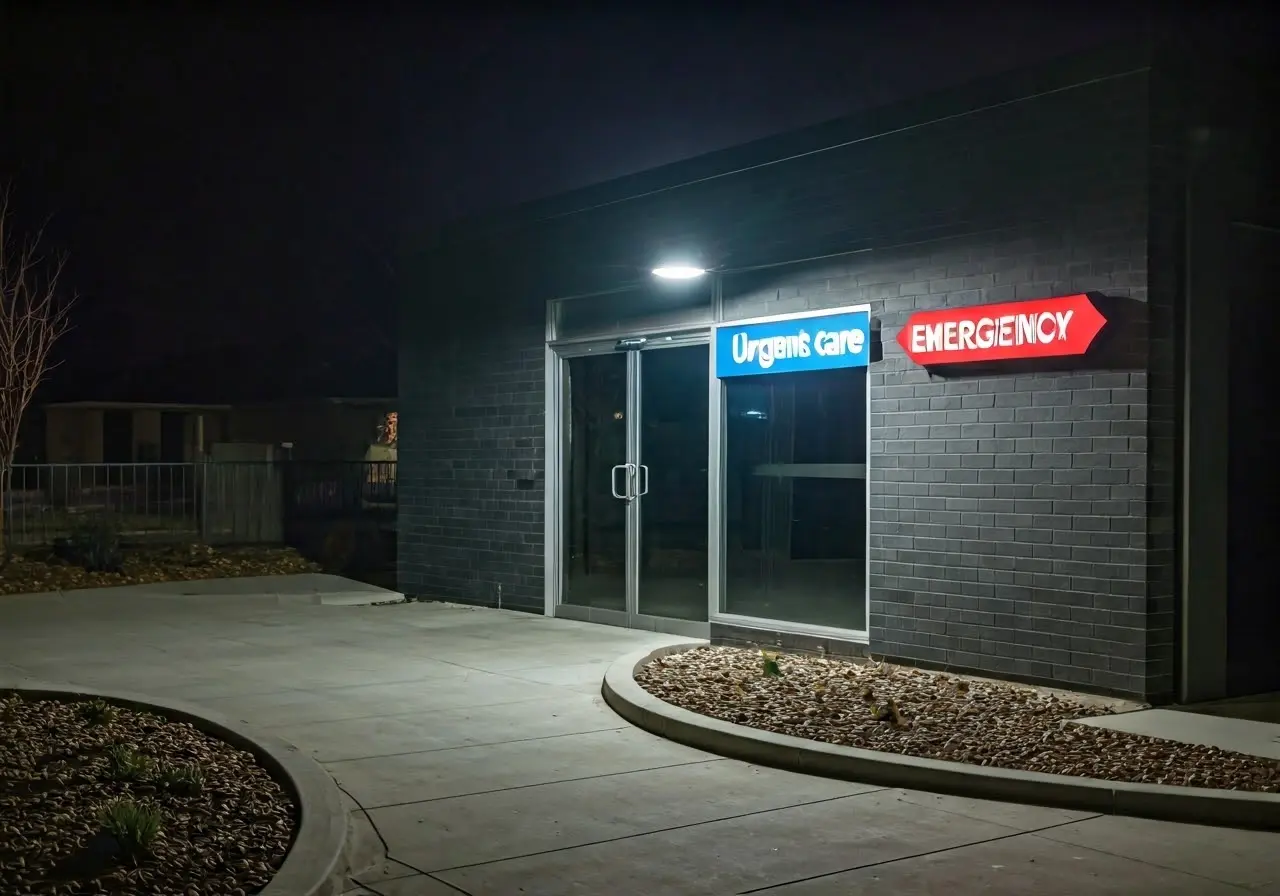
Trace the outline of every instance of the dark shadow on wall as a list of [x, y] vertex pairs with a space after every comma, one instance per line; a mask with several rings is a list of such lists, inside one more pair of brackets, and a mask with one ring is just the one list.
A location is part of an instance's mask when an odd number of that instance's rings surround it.
[[1228, 696], [1280, 691], [1280, 653], [1275, 642], [1280, 630], [1280, 602], [1275, 581], [1274, 552], [1280, 542], [1280, 480], [1276, 459], [1280, 444], [1277, 434], [1274, 396], [1267, 373], [1277, 360], [1276, 335], [1280, 330], [1280, 311], [1275, 300], [1274, 286], [1280, 276], [1280, 229], [1234, 227], [1231, 236], [1232, 303], [1229, 404], [1227, 659]]

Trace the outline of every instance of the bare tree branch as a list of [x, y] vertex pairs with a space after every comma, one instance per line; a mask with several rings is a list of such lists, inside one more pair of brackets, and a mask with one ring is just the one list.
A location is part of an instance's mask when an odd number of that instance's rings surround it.
[[69, 315], [75, 296], [64, 298], [59, 294], [59, 284], [66, 262], [66, 255], [47, 256], [42, 253], [43, 228], [20, 238], [11, 227], [8, 187], [0, 187], [0, 540], [3, 544], [3, 560], [6, 564], [11, 554], [5, 527], [5, 502], [8, 496], [14, 459], [18, 447], [22, 420], [40, 384], [56, 365], [51, 358], [52, 348], [70, 327]]

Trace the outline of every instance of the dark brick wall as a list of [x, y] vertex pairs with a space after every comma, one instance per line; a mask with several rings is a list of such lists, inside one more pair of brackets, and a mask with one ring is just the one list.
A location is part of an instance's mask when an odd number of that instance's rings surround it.
[[905, 358], [894, 337], [911, 311], [1100, 290], [1114, 296], [1146, 297], [1146, 233], [1137, 199], [1128, 209], [1116, 208], [1102, 227], [989, 237], [860, 256], [741, 294], [726, 284], [726, 307], [747, 316], [868, 303], [883, 325], [884, 358], [871, 372], [871, 646], [874, 653], [935, 664], [1145, 695], [1148, 672], [1148, 374], [1137, 368], [1008, 375], [932, 377]]
[[[1147, 302], [1151, 195], [1148, 79], [1135, 76], [1105, 84], [881, 141], [875, 151], [902, 160], [867, 176], [861, 207], [845, 215], [856, 226], [860, 211], [885, 230], [876, 249], [821, 262], [725, 280], [725, 314], [745, 317], [868, 303], [883, 325], [884, 360], [871, 371], [871, 645], [873, 652], [908, 660], [1144, 696], [1166, 694], [1172, 688], [1173, 600], [1172, 348], [1164, 313], [1154, 333], [1144, 311], [1116, 337], [1125, 341], [1124, 363], [1063, 373], [934, 377], [906, 360], [894, 337], [912, 311], [1091, 291]], [[915, 164], [931, 159], [947, 165], [947, 177], [914, 176]], [[1165, 276], [1158, 305], [1167, 311], [1177, 287]], [[1034, 170], [1014, 160], [1035, 159]]]
[[484, 297], [462, 295], [466, 301], [444, 308], [426, 303], [405, 309], [401, 326], [418, 337], [402, 342], [400, 354], [400, 392], [398, 577], [400, 589], [411, 596], [497, 606], [500, 589], [502, 606], [540, 611], [543, 607], [544, 393], [544, 330], [538, 309], [523, 312], [505, 302], [500, 314]]
[[[1166, 610], [1170, 507], [1164, 489], [1173, 475], [1150, 449], [1152, 392], [1145, 324], [1130, 332], [1130, 362], [1125, 367], [1059, 374], [932, 378], [906, 361], [892, 338], [912, 310], [1093, 291], [1148, 300], [1150, 156], [1148, 76], [1139, 70], [1080, 82], [1079, 86], [846, 143], [829, 151], [506, 230], [471, 250], [484, 256], [480, 269], [523, 272], [500, 283], [471, 273], [440, 279], [428, 292], [450, 308], [472, 307], [472, 324], [432, 333], [434, 354], [424, 350], [429, 315], [420, 296], [401, 351], [401, 583], [409, 593], [493, 603], [502, 581], [505, 601], [538, 608], [542, 600], [542, 300], [597, 284], [573, 258], [644, 267], [644, 250], [678, 236], [714, 249], [717, 261], [732, 267], [844, 253], [826, 262], [779, 268], [725, 281], [726, 307], [745, 316], [869, 302], [884, 325], [885, 360], [872, 371], [872, 636], [874, 650], [896, 657], [1134, 694], [1158, 692], [1170, 676], [1172, 619]], [[537, 488], [518, 492], [510, 475], [536, 477]], [[469, 335], [483, 320], [484, 339]]]

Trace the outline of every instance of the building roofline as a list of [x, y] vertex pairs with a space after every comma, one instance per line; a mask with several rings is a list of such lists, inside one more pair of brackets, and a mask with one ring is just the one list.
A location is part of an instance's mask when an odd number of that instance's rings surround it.
[[1147, 73], [1152, 66], [1153, 48], [1150, 40], [1136, 43], [1131, 40], [1059, 57], [1038, 65], [1020, 68], [815, 125], [765, 138], [567, 192], [493, 211], [446, 226], [440, 234], [446, 241], [484, 232], [535, 225], [762, 168], [792, 161], [858, 143], [927, 126], [988, 109], [1001, 107], [1105, 81]]
[[108, 401], [96, 400], [44, 402], [39, 407], [59, 409], [72, 409], [195, 410], [226, 411], [241, 408], [290, 408], [320, 405], [359, 406], [377, 406], [395, 404], [398, 399], [393, 396], [379, 396], [321, 397], [211, 404], [207, 403], [129, 401]]
[[169, 402], [123, 401], [107, 401], [91, 400], [89, 401], [60, 401], [43, 403], [41, 407], [48, 409], [93, 409], [110, 410], [114, 409], [129, 410], [199, 410], [220, 411], [233, 409], [233, 404], [216, 404]]
[[234, 408], [274, 408], [295, 407], [311, 405], [363, 406], [376, 406], [394, 404], [399, 400], [394, 396], [368, 396], [334, 397], [318, 396], [320, 397], [239, 402], [234, 404]]

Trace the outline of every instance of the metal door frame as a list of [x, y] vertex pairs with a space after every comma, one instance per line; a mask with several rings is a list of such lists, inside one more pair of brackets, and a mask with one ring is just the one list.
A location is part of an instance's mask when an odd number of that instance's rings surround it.
[[[567, 486], [567, 450], [571, 423], [568, 363], [570, 359], [618, 352], [619, 339], [548, 342], [545, 353], [546, 377], [546, 413], [545, 446], [548, 472], [545, 496], [544, 611], [546, 615], [703, 639], [709, 638], [711, 623], [640, 614], [639, 595], [643, 501], [642, 487], [647, 491], [647, 475], [642, 475], [642, 422], [643, 356], [646, 352], [711, 344], [711, 331], [708, 326], [680, 332], [642, 332], [621, 339], [645, 337], [651, 340], [642, 347], [627, 350], [624, 456], [616, 462], [630, 467], [626, 472], [627, 493], [635, 496], [627, 502], [625, 537], [625, 611], [577, 606], [563, 602], [566, 572], [564, 558]], [[718, 568], [715, 543], [708, 543], [708, 569]]]

